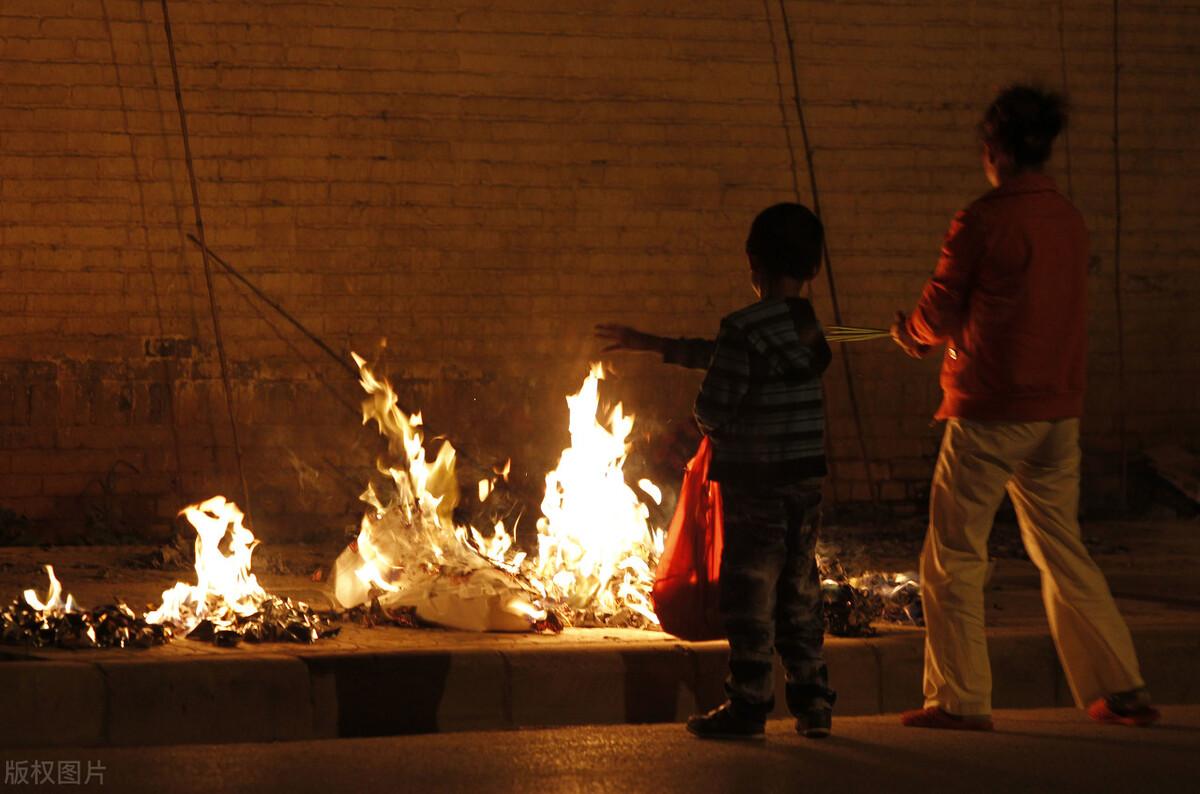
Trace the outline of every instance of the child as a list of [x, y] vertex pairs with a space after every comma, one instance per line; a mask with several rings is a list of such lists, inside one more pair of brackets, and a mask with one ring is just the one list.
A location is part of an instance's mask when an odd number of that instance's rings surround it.
[[823, 653], [823, 611], [814, 551], [820, 513], [821, 479], [826, 472], [821, 376], [832, 356], [810, 303], [800, 296], [802, 287], [818, 273], [823, 245], [823, 228], [816, 216], [800, 204], [784, 203], [767, 208], [755, 218], [746, 241], [751, 283], [760, 300], [723, 318], [717, 340], [661, 338], [619, 325], [597, 325], [597, 335], [611, 343], [607, 349], [661, 352], [665, 362], [707, 370], [694, 409], [697, 422], [714, 446], [709, 478], [720, 483], [725, 513], [725, 531], [720, 576], [720, 607], [730, 645], [730, 671], [726, 682], [727, 702], [706, 714], [693, 716], [686, 727], [701, 738], [762, 738], [766, 718], [773, 708], [773, 650], [778, 649], [787, 673], [787, 699], [799, 733], [812, 738], [828, 736], [835, 693], [828, 688]]

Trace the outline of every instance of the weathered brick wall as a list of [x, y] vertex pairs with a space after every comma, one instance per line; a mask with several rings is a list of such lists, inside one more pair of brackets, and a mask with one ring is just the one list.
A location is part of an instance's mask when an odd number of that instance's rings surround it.
[[[466, 446], [512, 454], [518, 475], [538, 480], [566, 438], [563, 395], [577, 386], [594, 351], [591, 324], [618, 320], [666, 333], [711, 334], [720, 315], [750, 299], [740, 245], [755, 210], [796, 194], [810, 202], [779, 2], [581, 0], [262, 2], [172, 0], [171, 13], [209, 243], [335, 348], [379, 355], [407, 403]], [[159, 3], [131, 0], [4, 0], [0, 23], [0, 503], [61, 533], [115, 531], [169, 515], [188, 498], [238, 490], [200, 255], [185, 239], [194, 219]], [[1052, 166], [1086, 214], [1095, 242], [1088, 451], [1109, 454], [1116, 448], [1112, 5], [1106, 2], [786, 2], [844, 321], [877, 326], [914, 301], [951, 213], [984, 189], [971, 128], [997, 84], [1023, 78], [1068, 87], [1075, 103], [1068, 174], [1063, 146]], [[1200, 3], [1122, 2], [1121, 201], [1130, 447], [1195, 436], [1200, 429], [1197, 180], [1200, 146], [1195, 137]], [[263, 303], [218, 271], [215, 283], [256, 517], [276, 537], [295, 535], [348, 517], [374, 445], [346, 404], [358, 402], [354, 381]], [[928, 419], [937, 402], [936, 361], [912, 363], [884, 342], [856, 346], [852, 362], [868, 447], [885, 499], [912, 500], [928, 477], [938, 436]], [[697, 376], [624, 357], [609, 387], [659, 437], [685, 420]], [[827, 377], [839, 500], [868, 495], [840, 368]], [[813, 293], [822, 318], [832, 323], [825, 279]]]

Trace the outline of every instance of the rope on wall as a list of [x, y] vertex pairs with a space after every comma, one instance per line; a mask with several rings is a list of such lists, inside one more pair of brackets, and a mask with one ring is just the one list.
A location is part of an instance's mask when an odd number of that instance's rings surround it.
[[1113, 68], [1112, 91], [1112, 140], [1114, 197], [1113, 286], [1117, 331], [1117, 378], [1118, 402], [1116, 418], [1120, 452], [1120, 507], [1125, 510], [1128, 504], [1128, 454], [1126, 424], [1125, 347], [1122, 289], [1121, 256], [1122, 209], [1120, 143], [1120, 4], [1119, 0], [1113, 0], [1112, 13], [1112, 60]]
[[[109, 47], [109, 54], [120, 101], [122, 124], [128, 146], [128, 153], [133, 172], [138, 198], [142, 244], [145, 254], [146, 272], [149, 276], [155, 316], [159, 336], [167, 336], [158, 281], [151, 252], [149, 225], [146, 207], [145, 182], [136, 150], [129, 117], [129, 109], [126, 92], [117, 55], [114, 35], [107, 0], [100, 0], [101, 14]], [[165, 355], [158, 361], [170, 424], [174, 462], [173, 484], [176, 489], [183, 488], [182, 447], [173, 384], [172, 366]]]
[[[787, 47], [793, 92], [793, 99], [809, 181], [813, 212], [820, 218], [821, 214], [818, 186], [815, 173], [813, 152], [808, 133], [800, 90], [796, 52], [785, 0], [778, 0]], [[872, 473], [860, 409], [855, 388], [850, 349], [842, 349], [842, 361], [848, 399], [851, 409], [861, 458], [872, 504], [878, 509], [879, 503], [878, 488]], [[843, 320], [826, 236], [822, 253], [835, 323], [841, 327]], [[796, 176], [795, 157], [791, 154], [793, 166], [793, 183], [798, 197], [799, 188]], [[790, 133], [785, 118], [784, 123], [790, 154], [792, 149]], [[769, 25], [772, 16], [766, 0], [764, 5]], [[771, 29], [772, 47], [775, 52], [773, 25]], [[778, 55], [776, 50], [776, 66], [778, 75]]]
[[767, 22], [769, 38], [775, 67], [781, 125], [784, 133], [787, 151], [789, 158], [792, 189], [798, 203], [801, 199], [798, 168], [790, 126], [787, 122], [783, 81], [782, 66], [778, 51], [774, 23], [770, 6], [771, 0], [763, 0], [764, 14]]
[[[337, 351], [291, 313], [280, 303], [248, 278], [217, 252], [210, 249], [195, 235], [188, 234], [187, 239], [202, 250], [234, 280], [275, 312], [336, 363], [356, 382], [362, 377], [359, 370], [349, 362], [349, 357]], [[361, 420], [361, 409], [351, 404], [334, 389], [312, 361], [287, 340], [269, 320], [259, 307], [247, 299], [248, 303], [308, 369], [337, 402]], [[454, 446], [457, 459], [481, 470], [492, 470], [492, 463], [482, 463], [479, 456], [462, 447]], [[534, 504], [540, 503], [542, 495], [510, 483], [506, 487], [514, 494]], [[434, 431], [428, 423], [424, 427], [427, 438], [450, 438]], [[872, 329], [840, 329], [843, 334], [856, 337]], [[335, 465], [326, 458], [324, 462], [336, 469]], [[400, 410], [411, 413], [401, 405]]]
[[236, 420], [227, 358], [224, 345], [209, 253], [205, 241], [205, 234], [199, 195], [178, 68], [167, 0], [161, 0], [164, 28], [167, 42], [187, 171], [193, 205], [196, 234], [200, 244], [211, 317], [231, 435], [242, 491], [242, 507], [247, 518], [251, 515], [249, 492]]

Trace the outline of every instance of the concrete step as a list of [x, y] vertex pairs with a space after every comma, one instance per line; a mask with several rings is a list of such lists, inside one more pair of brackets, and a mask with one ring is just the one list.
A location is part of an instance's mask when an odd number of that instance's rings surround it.
[[[572, 630], [558, 638], [528, 643], [473, 634], [456, 643], [447, 632], [423, 633], [431, 640], [422, 649], [420, 630], [404, 649], [327, 650], [317, 646], [264, 646], [226, 650], [205, 647], [202, 652], [117, 651], [5, 653], [0, 668], [4, 707], [0, 727], [0, 747], [137, 745], [275, 741], [588, 724], [675, 722], [721, 701], [727, 649], [723, 643], [684, 643], [661, 637], [640, 641], [632, 631], [615, 638], [607, 630]], [[902, 629], [868, 639], [829, 639], [826, 646], [832, 686], [839, 690], [838, 715], [884, 714], [921, 705], [922, 632]], [[1072, 705], [1050, 638], [1042, 630], [1010, 629], [989, 633], [997, 709]], [[1195, 624], [1134, 629], [1143, 671], [1158, 702], [1200, 703], [1200, 631]], [[777, 714], [783, 716], [782, 675], [778, 676]]]

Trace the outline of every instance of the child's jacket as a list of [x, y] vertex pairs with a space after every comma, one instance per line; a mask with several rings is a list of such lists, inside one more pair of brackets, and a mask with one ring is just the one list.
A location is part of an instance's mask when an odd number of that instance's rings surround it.
[[713, 440], [713, 456], [709, 476], [712, 481], [769, 486], [825, 475], [823, 399], [820, 377], [831, 361], [831, 352], [809, 302], [801, 298], [763, 300], [724, 317], [715, 345], [698, 340], [680, 340], [663, 354], [665, 361], [687, 365], [698, 355], [711, 349], [711, 359], [695, 405], [695, 417], [703, 432]]

